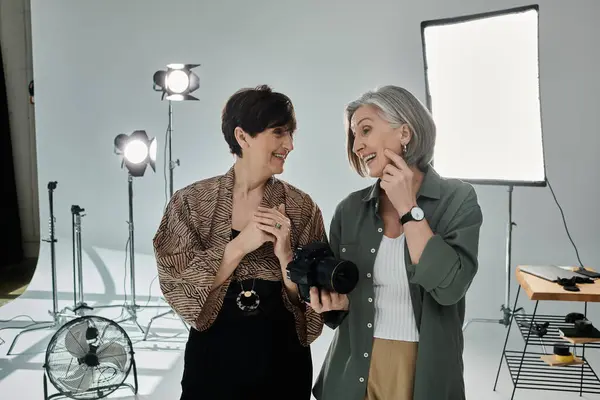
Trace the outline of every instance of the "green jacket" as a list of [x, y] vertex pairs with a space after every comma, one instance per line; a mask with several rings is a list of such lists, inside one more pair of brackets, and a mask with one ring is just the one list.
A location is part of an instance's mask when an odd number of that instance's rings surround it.
[[[483, 219], [475, 190], [471, 185], [458, 180], [441, 178], [430, 166], [426, 172], [417, 199], [434, 234], [427, 244], [417, 265], [413, 264], [405, 245], [405, 260], [416, 321], [419, 332], [419, 343], [413, 400], [465, 400], [463, 373], [463, 326], [465, 311], [465, 295], [478, 269], [479, 234]], [[383, 232], [383, 221], [378, 215], [379, 195], [379, 181], [372, 186], [352, 193], [337, 205], [330, 227], [330, 244], [336, 257], [352, 261], [358, 266], [360, 273], [359, 284], [349, 296], [350, 307], [348, 312], [334, 311], [323, 314], [326, 324], [336, 330], [334, 337], [313, 390], [314, 397], [319, 400], [364, 400], [369, 372], [373, 337], [374, 306], [373, 267]]]

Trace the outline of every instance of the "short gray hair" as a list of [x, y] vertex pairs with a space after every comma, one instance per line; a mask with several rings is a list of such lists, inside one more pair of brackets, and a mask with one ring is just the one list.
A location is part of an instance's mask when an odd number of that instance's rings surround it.
[[356, 110], [362, 106], [371, 105], [379, 109], [383, 118], [390, 123], [392, 127], [398, 127], [406, 123], [410, 128], [412, 135], [411, 140], [407, 146], [407, 150], [403, 157], [408, 166], [415, 165], [423, 171], [430, 163], [433, 158], [436, 136], [436, 126], [429, 110], [411, 93], [407, 90], [397, 86], [387, 85], [364, 93], [356, 100], [349, 103], [346, 107], [347, 154], [351, 165], [361, 176], [367, 176], [366, 167], [361, 159], [353, 153], [354, 137], [351, 127], [351, 119]]

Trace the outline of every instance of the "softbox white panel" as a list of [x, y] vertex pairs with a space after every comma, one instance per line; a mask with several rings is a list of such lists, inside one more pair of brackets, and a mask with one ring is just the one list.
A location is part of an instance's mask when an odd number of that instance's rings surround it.
[[437, 139], [434, 157], [434, 166], [440, 175], [485, 184], [545, 185], [545, 177], [540, 100], [538, 56], [538, 10], [537, 5], [515, 9], [444, 20], [422, 22], [422, 34], [426, 72], [428, 105], [437, 124]]

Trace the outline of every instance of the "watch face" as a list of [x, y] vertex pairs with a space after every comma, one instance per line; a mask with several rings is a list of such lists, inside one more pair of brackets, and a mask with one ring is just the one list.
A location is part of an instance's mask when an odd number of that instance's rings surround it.
[[411, 214], [414, 219], [418, 221], [422, 220], [424, 218], [424, 214], [423, 210], [419, 207], [413, 207], [411, 210]]

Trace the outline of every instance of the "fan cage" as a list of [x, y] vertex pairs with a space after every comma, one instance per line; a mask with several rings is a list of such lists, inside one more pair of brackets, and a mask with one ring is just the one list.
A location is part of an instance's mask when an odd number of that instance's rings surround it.
[[[83, 316], [72, 320], [60, 327], [51, 339], [47, 347], [45, 361], [44, 392], [47, 388], [46, 376], [59, 393], [51, 396], [44, 395], [46, 400], [60, 396], [81, 400], [102, 398], [108, 396], [123, 386], [131, 388], [137, 394], [137, 375], [132, 342], [123, 328], [115, 322], [107, 318], [98, 316]], [[132, 369], [134, 373], [135, 387], [125, 382]]]

